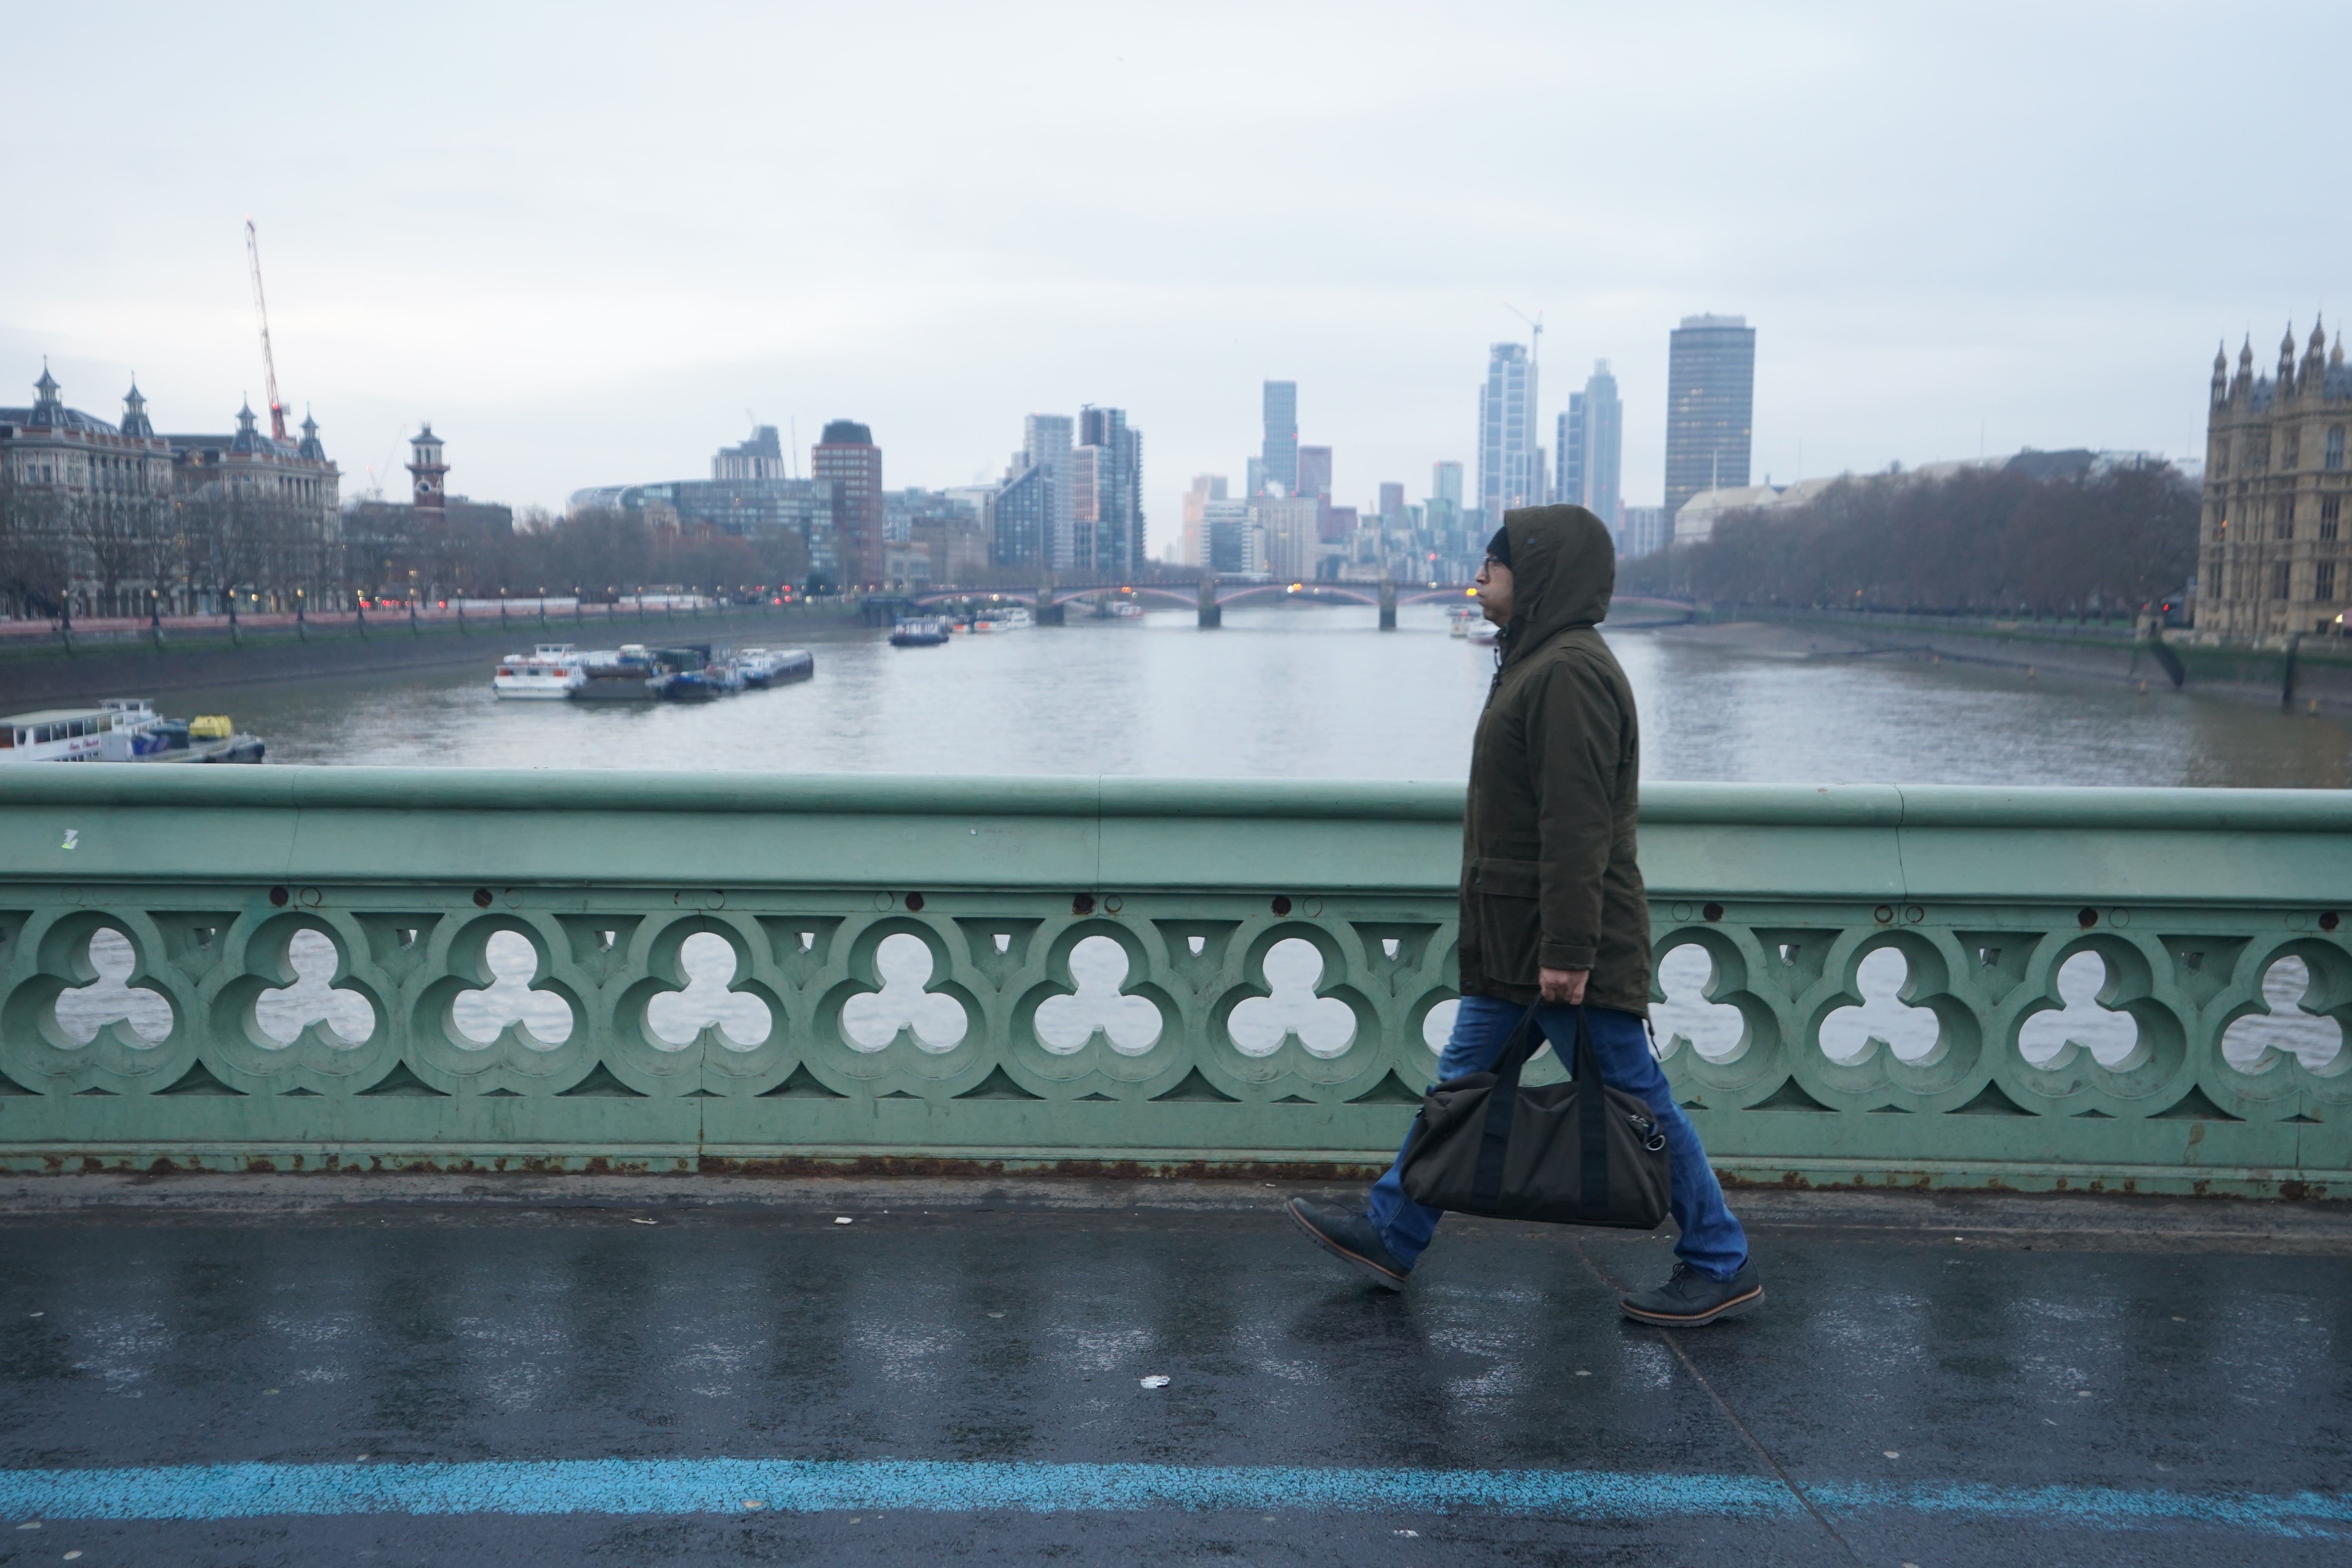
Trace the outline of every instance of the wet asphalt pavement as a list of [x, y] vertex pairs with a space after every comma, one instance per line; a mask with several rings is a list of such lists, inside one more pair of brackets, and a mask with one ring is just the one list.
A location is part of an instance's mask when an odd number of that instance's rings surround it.
[[1450, 1219], [1402, 1297], [1359, 1283], [1273, 1212], [1274, 1189], [1214, 1184], [762, 1183], [262, 1178], [110, 1183], [77, 1177], [15, 1182], [0, 1205], [0, 1564], [475, 1564], [846, 1562], [1867, 1563], [2345, 1563], [2352, 1552], [2352, 1215], [2307, 1205], [1737, 1194], [1767, 1279], [1768, 1305], [1757, 1318], [1674, 1336], [1619, 1320], [1615, 1289], [1664, 1273], [1665, 1239]]

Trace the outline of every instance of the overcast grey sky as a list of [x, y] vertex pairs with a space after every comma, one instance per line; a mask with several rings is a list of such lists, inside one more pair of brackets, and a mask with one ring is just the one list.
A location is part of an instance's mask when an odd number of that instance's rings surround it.
[[68, 6], [0, 0], [12, 174], [0, 224], [0, 402], [25, 402], [46, 353], [76, 405], [110, 418], [133, 369], [163, 428], [226, 428], [241, 395], [263, 402], [240, 225], [258, 220], [283, 395], [315, 412], [355, 494], [424, 416], [446, 438], [457, 491], [551, 506], [580, 485], [698, 476], [753, 416], [811, 438], [829, 416], [871, 423], [892, 485], [962, 483], [1000, 473], [1025, 413], [1116, 404], [1142, 429], [1154, 549], [1170, 539], [1192, 473], [1243, 475], [1265, 377], [1299, 381], [1302, 439], [1334, 446], [1339, 500], [1368, 500], [1384, 479], [1423, 495], [1433, 459], [1469, 459], [1486, 344], [1524, 332], [1505, 304], [1544, 312], [1545, 422], [1600, 355], [1612, 359], [1626, 402], [1626, 499], [1660, 497], [1666, 332], [1686, 312], [1743, 312], [1759, 330], [1756, 469], [1778, 479], [2042, 446], [2198, 450], [2212, 348], [2250, 330], [2267, 364], [2284, 324], [2347, 307], [2347, 5], [1078, 5]]

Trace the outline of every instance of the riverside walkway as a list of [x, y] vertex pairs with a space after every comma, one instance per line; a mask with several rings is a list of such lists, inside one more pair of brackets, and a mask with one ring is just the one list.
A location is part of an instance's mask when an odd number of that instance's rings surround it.
[[2203, 1200], [1764, 1192], [1738, 1194], [1769, 1284], [1763, 1315], [1675, 1337], [1617, 1319], [1614, 1289], [1664, 1268], [1664, 1239], [1453, 1220], [1402, 1297], [1363, 1285], [1299, 1241], [1257, 1182], [185, 1176], [17, 1179], [0, 1196], [0, 1563], [175, 1564], [944, 1562], [1847, 1563], [2336, 1563], [2352, 1549], [2352, 1219], [2326, 1206]]
[[1066, 1555], [1080, 1561], [2012, 1563], [2342, 1561], [2352, 1528], [2346, 1375], [2352, 1188], [2352, 802], [2340, 792], [1653, 785], [1641, 841], [1657, 959], [1656, 1038], [1667, 1076], [1754, 1230], [1769, 1296], [1763, 1316], [1671, 1341], [1617, 1321], [1615, 1291], [1664, 1271], [1660, 1239], [1453, 1223], [1401, 1300], [1366, 1293], [1272, 1213], [1285, 1190], [1346, 1191], [1389, 1159], [1433, 1068], [1452, 995], [1461, 791], [1338, 782], [602, 775], [481, 769], [0, 769], [0, 1563], [950, 1560]]

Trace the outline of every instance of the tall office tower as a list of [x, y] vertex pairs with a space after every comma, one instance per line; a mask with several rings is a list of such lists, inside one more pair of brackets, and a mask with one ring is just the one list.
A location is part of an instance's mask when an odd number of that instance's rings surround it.
[[1711, 488], [1745, 488], [1749, 482], [1756, 334], [1741, 316], [1687, 316], [1671, 335], [1664, 506], [1669, 524], [1690, 497]]
[[1402, 483], [1383, 481], [1378, 487], [1379, 514], [1384, 521], [1401, 519], [1405, 511], [1404, 487]]
[[877, 584], [883, 581], [885, 510], [881, 451], [873, 443], [869, 426], [845, 419], [826, 423], [812, 452], [812, 478], [833, 486], [833, 511], [837, 542], [836, 557], [847, 580], [843, 585]]
[[1525, 343], [1501, 342], [1491, 345], [1488, 371], [1480, 396], [1479, 445], [1479, 505], [1484, 514], [1499, 521], [1503, 510], [1541, 503], [1540, 468], [1536, 438], [1537, 386], [1535, 372]]
[[1558, 416], [1555, 450], [1558, 455], [1556, 477], [1550, 500], [1554, 504], [1585, 505], [1584, 479], [1585, 467], [1585, 394], [1573, 392], [1570, 396], [1568, 408]]
[[1074, 562], [1074, 491], [1075, 471], [1073, 420], [1066, 416], [1030, 415], [1024, 419], [1023, 449], [1015, 461], [1015, 469], [1034, 466], [1045, 468], [1051, 477], [1050, 512], [1038, 564], [1055, 570], [1070, 568]]
[[1622, 407], [1608, 360], [1599, 360], [1580, 395], [1582, 414], [1582, 492], [1581, 502], [1614, 531], [1622, 521]]
[[1182, 529], [1179, 560], [1182, 563], [1200, 567], [1211, 564], [1202, 531], [1207, 502], [1227, 500], [1227, 479], [1220, 475], [1198, 475], [1182, 500]]
[[[1283, 496], [1298, 495], [1297, 383], [1290, 381], [1266, 381], [1263, 389], [1264, 435], [1262, 451], [1265, 484], [1280, 486]], [[1262, 491], [1254, 489], [1253, 498]]]
[[1552, 500], [1557, 503], [1582, 505], [1591, 510], [1614, 530], [1622, 521], [1621, 474], [1623, 412], [1607, 360], [1600, 360], [1582, 392], [1570, 395], [1569, 409], [1559, 417], [1557, 441], [1561, 461]]
[[1146, 563], [1140, 471], [1140, 433], [1129, 426], [1123, 409], [1087, 406], [1080, 412], [1078, 457], [1083, 459], [1074, 479], [1074, 563], [1111, 576], [1130, 576]]

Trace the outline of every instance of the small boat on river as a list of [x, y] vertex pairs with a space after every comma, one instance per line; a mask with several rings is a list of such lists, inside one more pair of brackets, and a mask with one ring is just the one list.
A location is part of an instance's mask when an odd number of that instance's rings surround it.
[[501, 659], [492, 680], [493, 692], [499, 699], [566, 700], [585, 685], [588, 679], [586, 664], [601, 656], [579, 654], [571, 644], [541, 643], [531, 655], [513, 654]]
[[805, 648], [772, 649], [761, 647], [748, 647], [739, 650], [732, 662], [740, 673], [745, 687], [761, 689], [809, 679], [814, 673], [814, 656]]
[[1014, 605], [992, 606], [978, 613], [971, 626], [975, 633], [1002, 633], [1031, 628], [1035, 624], [1032, 611], [1026, 606]]
[[226, 715], [201, 716], [191, 721], [173, 721], [156, 712], [147, 699], [110, 699], [94, 708], [47, 710], [0, 717], [0, 763], [54, 762], [175, 763], [261, 763], [267, 747], [257, 737], [237, 731]]
[[889, 640], [893, 647], [903, 647], [943, 646], [950, 640], [950, 634], [947, 623], [938, 616], [926, 616], [901, 619], [895, 624]]

